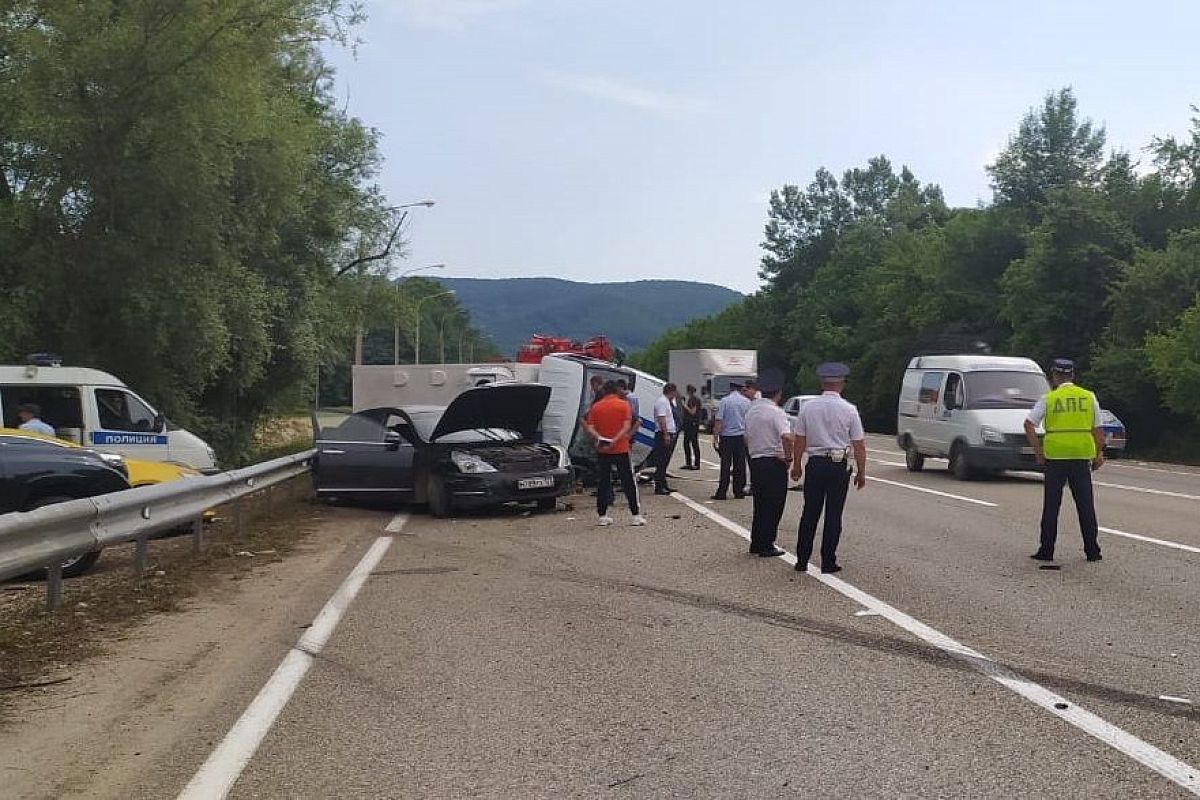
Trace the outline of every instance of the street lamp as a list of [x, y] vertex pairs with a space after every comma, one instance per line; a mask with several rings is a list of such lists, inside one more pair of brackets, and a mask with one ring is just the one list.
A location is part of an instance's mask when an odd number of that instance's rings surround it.
[[[394, 282], [395, 291], [394, 330], [394, 365], [399, 365], [400, 341], [399, 302], [400, 287], [406, 277], [422, 271], [445, 268], [445, 264], [433, 264], [412, 269], [401, 273]], [[432, 205], [432, 201], [425, 201]]]
[[415, 364], [420, 364], [420, 344], [421, 322], [421, 305], [430, 300], [440, 297], [455, 295], [455, 290], [447, 290], [442, 292], [425, 296], [418, 301], [416, 305], [416, 317], [415, 356]]

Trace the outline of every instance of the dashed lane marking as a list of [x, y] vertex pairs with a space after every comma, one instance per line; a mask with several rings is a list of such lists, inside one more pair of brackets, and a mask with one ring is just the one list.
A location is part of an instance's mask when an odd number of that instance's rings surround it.
[[[1021, 676], [986, 656], [845, 581], [836, 577], [817, 572], [809, 565], [810, 576], [869, 610], [876, 612], [907, 632], [963, 662], [1047, 712], [1064, 721], [1160, 774], [1191, 793], [1200, 796], [1200, 770], [1159, 749], [1048, 689]], [[740, 525], [683, 495], [675, 492], [672, 497], [747, 541], [751, 538], [749, 531]], [[788, 553], [778, 559], [793, 567], [798, 562], [794, 554]]]

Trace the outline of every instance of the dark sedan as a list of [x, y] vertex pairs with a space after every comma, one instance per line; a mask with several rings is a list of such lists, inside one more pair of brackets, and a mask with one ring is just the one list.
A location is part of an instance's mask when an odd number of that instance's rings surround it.
[[317, 453], [312, 467], [316, 490], [320, 495], [363, 498], [372, 497], [427, 504], [434, 516], [446, 516], [458, 509], [494, 506], [517, 502], [536, 503], [540, 509], [552, 509], [557, 497], [570, 493], [574, 477], [565, 449], [534, 440], [550, 395], [549, 387], [532, 384], [500, 383], [468, 389], [446, 407], [373, 408], [350, 415], [313, 414]]
[[[0, 435], [0, 513], [29, 511], [56, 503], [128, 489], [129, 484], [119, 457], [99, 454], [86, 449], [64, 447], [58, 443], [17, 435]], [[72, 559], [63, 564], [63, 576], [73, 576], [86, 572], [99, 558], [99, 550]]]

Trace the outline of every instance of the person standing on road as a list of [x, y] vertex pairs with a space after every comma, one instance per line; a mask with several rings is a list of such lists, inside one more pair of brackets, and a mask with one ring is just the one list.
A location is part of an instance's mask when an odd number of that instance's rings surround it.
[[718, 403], [713, 430], [714, 444], [720, 455], [720, 472], [718, 486], [712, 500], [726, 500], [731, 481], [734, 497], [741, 500], [745, 495], [746, 478], [745, 427], [745, 416], [751, 406], [747, 393], [756, 389], [749, 380], [746, 384], [730, 383], [731, 391]]
[[685, 458], [684, 470], [700, 470], [700, 458], [699, 435], [702, 412], [702, 405], [695, 386], [689, 384], [686, 388], [687, 396], [682, 403], [682, 410], [681, 428]]
[[[821, 544], [821, 572], [828, 574], [840, 571], [836, 553], [842, 531], [842, 516], [851, 478], [848, 456], [852, 450], [856, 465], [854, 484], [860, 491], [866, 484], [866, 451], [863, 426], [856, 407], [841, 397], [850, 369], [843, 363], [823, 363], [816, 370], [822, 385], [822, 395], [806, 404], [795, 421], [794, 428], [792, 479], [799, 480], [804, 477], [804, 505], [799, 527], [796, 570], [805, 572], [812, 552], [817, 526], [824, 510], [824, 525]], [[807, 477], [801, 459], [807, 452]]]
[[616, 384], [610, 381], [601, 388], [602, 396], [589, 410], [583, 422], [584, 429], [594, 440], [597, 456], [597, 503], [598, 525], [609, 526], [615, 523], [608, 511], [613, 499], [612, 473], [615, 468], [632, 516], [631, 524], [635, 526], [645, 525], [646, 521], [640, 513], [639, 500], [630, 460], [631, 421], [627, 402], [620, 396]]
[[793, 458], [791, 421], [781, 406], [783, 399], [783, 374], [773, 368], [760, 376], [761, 398], [753, 401], [745, 419], [745, 441], [749, 459], [751, 481], [754, 488], [750, 552], [761, 557], [774, 557], [784, 555], [786, 551], [776, 546], [777, 531], [786, 505], [788, 482], [788, 467]]
[[[1038, 464], [1044, 466], [1044, 488], [1039, 547], [1032, 559], [1043, 561], [1053, 561], [1064, 485], [1069, 484], [1076, 508], [1087, 562], [1102, 560], [1098, 539], [1098, 526], [1091, 473], [1103, 465], [1104, 434], [1099, 401], [1093, 393], [1074, 384], [1074, 362], [1060, 357], [1053, 362], [1051, 373], [1052, 390], [1035, 404], [1024, 424], [1026, 437], [1035, 454]], [[1044, 441], [1037, 436], [1037, 426], [1044, 423]]]
[[22, 430], [53, 436], [57, 435], [55, 429], [40, 418], [40, 407], [32, 403], [20, 404], [17, 410], [18, 417], [21, 421], [18, 427]]
[[673, 490], [667, 483], [667, 471], [677, 440], [677, 427], [675, 411], [676, 384], [667, 382], [663, 388], [663, 393], [655, 402], [653, 410], [656, 425], [655, 444], [652, 460], [655, 466], [654, 479], [656, 495], [669, 495]]
[[628, 383], [624, 377], [616, 380], [617, 391], [621, 398], [625, 400], [629, 407], [632, 420], [632, 425], [630, 437], [632, 439], [637, 435], [641, 428], [640, 403], [638, 396], [631, 391]]

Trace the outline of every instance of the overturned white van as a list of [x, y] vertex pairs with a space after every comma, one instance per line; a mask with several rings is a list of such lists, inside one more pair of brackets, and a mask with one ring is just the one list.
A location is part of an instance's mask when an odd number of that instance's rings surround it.
[[96, 369], [66, 366], [50, 361], [17, 366], [0, 365], [0, 405], [4, 427], [19, 427], [18, 408], [25, 403], [40, 407], [41, 419], [55, 429], [57, 437], [85, 446], [135, 459], [179, 463], [204, 472], [215, 472], [217, 468], [215, 452], [203, 439], [174, 425], [115, 376]]
[[906, 467], [911, 471], [921, 471], [927, 457], [949, 458], [949, 468], [956, 478], [964, 479], [1005, 470], [1038, 470], [1033, 451], [1026, 439], [1023, 426], [1030, 409], [1051, 388], [1041, 368], [1032, 359], [981, 355], [933, 355], [913, 357], [906, 370], [899, 398], [897, 420], [897, 442], [906, 454]]

